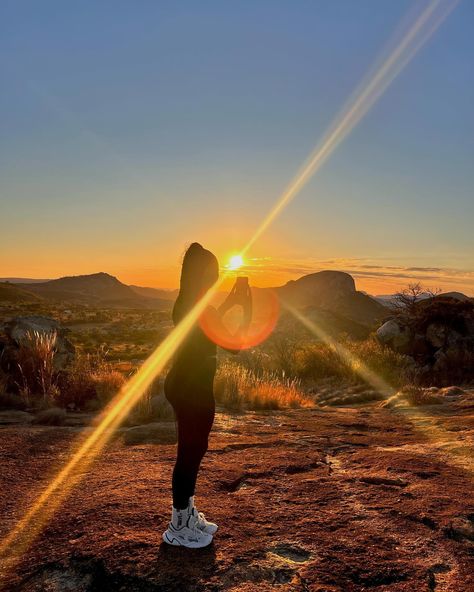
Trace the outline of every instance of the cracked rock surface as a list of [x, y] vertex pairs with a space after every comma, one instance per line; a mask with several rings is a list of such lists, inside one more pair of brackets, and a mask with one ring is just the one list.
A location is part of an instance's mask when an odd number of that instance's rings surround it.
[[[3, 590], [19, 592], [203, 591], [262, 592], [269, 590], [319, 592], [387, 591], [392, 592], [474, 592], [474, 515], [473, 476], [474, 405], [471, 392], [466, 399], [414, 413], [385, 409], [375, 404], [356, 408], [319, 408], [229, 415], [218, 411], [196, 490], [196, 506], [220, 526], [209, 548], [193, 550], [167, 546], [161, 538], [171, 514], [171, 477], [176, 447], [171, 443], [125, 443], [121, 434], [116, 436], [38, 537], [10, 571], [1, 571]], [[16, 523], [67, 456], [80, 428], [46, 427], [6, 423], [0, 427], [1, 488], [0, 505], [0, 534], [2, 538]]]

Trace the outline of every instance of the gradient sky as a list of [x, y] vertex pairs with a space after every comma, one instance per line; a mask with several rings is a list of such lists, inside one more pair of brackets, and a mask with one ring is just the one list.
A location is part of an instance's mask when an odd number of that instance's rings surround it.
[[[106, 271], [126, 282], [161, 287], [177, 286], [180, 260], [186, 245], [196, 239], [214, 251], [224, 264], [230, 253], [242, 248], [370, 66], [413, 2], [368, 0], [196, 2], [112, 1], [55, 2], [14, 0], [0, 3], [0, 213], [0, 276], [52, 277]], [[358, 126], [250, 252], [248, 271], [256, 285], [275, 285], [318, 269], [343, 269], [355, 274], [358, 287], [373, 293], [388, 293], [419, 278], [430, 288], [454, 289], [474, 294], [474, 162], [474, 2], [464, 1], [459, 5]]]

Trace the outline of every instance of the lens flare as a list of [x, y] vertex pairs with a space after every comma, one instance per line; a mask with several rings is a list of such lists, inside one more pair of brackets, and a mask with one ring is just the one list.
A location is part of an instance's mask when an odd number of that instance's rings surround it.
[[223, 348], [238, 350], [244, 350], [258, 345], [264, 341], [272, 332], [277, 322], [280, 310], [278, 297], [272, 289], [252, 289], [253, 301], [252, 321], [249, 327], [237, 343], [235, 338], [229, 339], [229, 333], [234, 335], [240, 325], [242, 317], [242, 310], [230, 311], [225, 318], [225, 325], [226, 329], [225, 333], [221, 330], [222, 325], [217, 326], [207, 321], [206, 317], [200, 317], [200, 325], [204, 332], [214, 343]]
[[241, 252], [244, 256], [247, 252], [296, 196], [367, 113], [403, 69], [438, 28], [458, 3], [458, 0], [433, 0], [427, 4], [419, 4], [424, 8], [405, 33], [400, 31], [397, 37], [402, 35], [401, 39], [395, 38], [386, 51], [388, 56], [377, 61], [381, 63], [358, 87], [345, 107], [329, 127], [326, 133], [265, 218], [257, 228], [249, 241]]
[[[155, 377], [165, 366], [173, 354], [186, 337], [227, 276], [223, 274], [218, 282], [206, 294], [145, 362], [134, 377], [128, 382], [103, 413], [97, 426], [77, 443], [69, 460], [60, 472], [56, 475], [24, 516], [7, 535], [0, 545], [0, 564], [4, 576], [7, 568], [11, 568], [40, 532], [107, 443], [116, 429], [134, 406]], [[433, 0], [427, 4], [422, 12], [381, 65], [358, 92], [334, 123], [297, 175], [291, 182], [240, 253], [241, 258], [261, 236], [362, 118], [403, 68], [436, 30], [456, 4], [456, 0]]]

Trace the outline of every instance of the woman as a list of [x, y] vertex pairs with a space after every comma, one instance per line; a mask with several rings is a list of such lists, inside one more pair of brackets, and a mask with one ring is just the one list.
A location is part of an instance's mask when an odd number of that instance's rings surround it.
[[[172, 477], [173, 504], [171, 521], [163, 535], [163, 540], [172, 545], [196, 548], [207, 546], [211, 541], [218, 527], [215, 523], [207, 521], [202, 512], [198, 512], [194, 504], [195, 483], [201, 461], [208, 447], [208, 438], [215, 415], [215, 403], [213, 391], [213, 382], [216, 369], [216, 343], [207, 336], [202, 327], [211, 328], [206, 333], [223, 336], [223, 343], [232, 344], [234, 348], [224, 348], [235, 353], [239, 351], [243, 336], [250, 322], [251, 312], [251, 296], [249, 288], [244, 292], [234, 287], [224, 302], [217, 309], [208, 305], [175, 355], [172, 366], [166, 377], [164, 387], [166, 397], [174, 409], [178, 434], [177, 456]], [[172, 312], [173, 324], [178, 324], [218, 279], [219, 268], [217, 258], [198, 243], [193, 243], [187, 250], [183, 259], [179, 293]], [[242, 305], [244, 311], [242, 323], [234, 336], [222, 324], [222, 316], [236, 304]]]

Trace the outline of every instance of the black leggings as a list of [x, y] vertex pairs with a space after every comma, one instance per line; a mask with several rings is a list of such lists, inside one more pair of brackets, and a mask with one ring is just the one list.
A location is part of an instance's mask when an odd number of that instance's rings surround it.
[[[208, 448], [208, 437], [211, 430], [215, 414], [215, 403], [213, 397], [207, 396], [204, 402], [198, 404], [190, 401], [182, 402], [167, 397], [174, 410], [178, 435], [177, 456], [172, 476], [173, 506], [178, 509], [183, 509], [188, 506], [189, 498], [194, 495], [197, 476], [201, 461]], [[195, 393], [189, 393], [191, 397]]]

